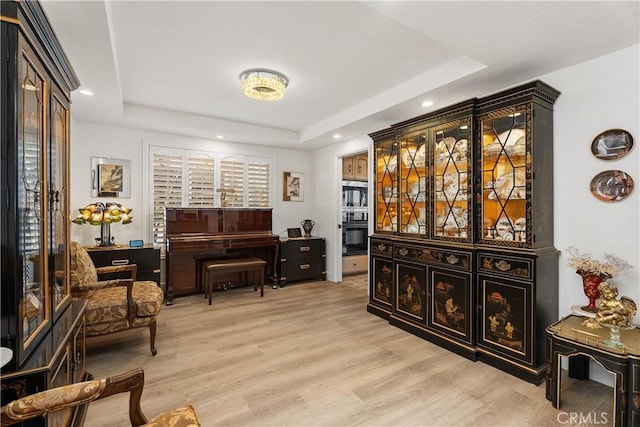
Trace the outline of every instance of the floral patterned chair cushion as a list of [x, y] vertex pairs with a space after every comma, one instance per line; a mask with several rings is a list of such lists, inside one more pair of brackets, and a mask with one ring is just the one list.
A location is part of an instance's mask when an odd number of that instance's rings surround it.
[[147, 427], [195, 427], [201, 425], [194, 409], [190, 404], [164, 413], [156, 417], [150, 422], [144, 425]]

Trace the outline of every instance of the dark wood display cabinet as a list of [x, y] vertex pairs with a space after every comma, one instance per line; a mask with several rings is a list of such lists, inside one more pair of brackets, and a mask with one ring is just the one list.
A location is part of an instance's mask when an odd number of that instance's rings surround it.
[[292, 238], [280, 241], [280, 247], [279, 278], [281, 287], [284, 287], [288, 282], [304, 280], [317, 279], [326, 280], [326, 243], [324, 238], [315, 237]]
[[[69, 215], [70, 92], [79, 87], [79, 83], [38, 1], [1, 1], [0, 6], [0, 55], [3, 59], [0, 69], [1, 98], [0, 173], [0, 237], [1, 345], [11, 351], [12, 357], [1, 369], [2, 405], [18, 397], [85, 379], [84, 301], [72, 302], [70, 288]], [[29, 425], [82, 425], [82, 412], [68, 410], [32, 421]]]
[[553, 103], [560, 93], [543, 82], [535, 81], [482, 99], [473, 99], [400, 123], [370, 135], [374, 141], [375, 195], [374, 199], [375, 231], [370, 240], [371, 274], [369, 311], [410, 332], [437, 343], [473, 360], [479, 359], [533, 383], [541, 383], [544, 372], [544, 328], [557, 319], [557, 276], [558, 252], [553, 246], [553, 140]]
[[[141, 281], [155, 281], [160, 287], [160, 247], [155, 247], [152, 245], [147, 245], [137, 248], [126, 246], [97, 247], [95, 246], [85, 248], [94, 263], [95, 267], [99, 267], [117, 265], [129, 265], [134, 264], [137, 266], [136, 275], [136, 280]], [[118, 278], [116, 272], [116, 276], [112, 277], [106, 275], [104, 279]]]
[[[1, 404], [5, 405], [13, 400], [48, 389], [86, 380], [91, 376], [86, 370], [86, 342], [84, 312], [87, 304], [87, 300], [78, 300], [70, 304], [60, 316], [24, 364], [18, 369], [3, 369], [0, 378]], [[50, 414], [24, 424], [31, 426], [82, 426], [86, 412], [86, 405]]]

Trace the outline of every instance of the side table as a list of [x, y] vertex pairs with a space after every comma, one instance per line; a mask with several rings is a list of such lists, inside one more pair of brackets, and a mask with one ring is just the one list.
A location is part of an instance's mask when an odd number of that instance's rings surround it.
[[[602, 343], [609, 338], [609, 328], [591, 329], [581, 324], [587, 318], [580, 316], [570, 315], [546, 328], [547, 342], [547, 363], [546, 398], [551, 401], [555, 408], [559, 408], [561, 401], [560, 393], [561, 385], [561, 357], [587, 356], [593, 359], [614, 375], [615, 399], [614, 404], [613, 425], [617, 427], [636, 426], [640, 425], [640, 329], [621, 331], [621, 340], [626, 346], [622, 348], [613, 348]], [[584, 408], [587, 413], [591, 408]]]
[[279, 271], [280, 287], [284, 287], [287, 282], [312, 279], [317, 279], [326, 280], [326, 243], [325, 238], [315, 237], [302, 237], [298, 238], [292, 238], [280, 241], [280, 254]]
[[[136, 279], [140, 281], [154, 281], [167, 293], [161, 283], [160, 271], [160, 248], [149, 244], [139, 248], [133, 248], [126, 245], [116, 245], [107, 247], [85, 247], [88, 253], [96, 267], [136, 264], [137, 268]], [[111, 279], [118, 277], [105, 277]]]

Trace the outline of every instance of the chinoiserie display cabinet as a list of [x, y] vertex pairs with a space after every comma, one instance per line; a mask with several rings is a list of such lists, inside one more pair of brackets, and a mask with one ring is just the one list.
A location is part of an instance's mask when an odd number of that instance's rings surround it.
[[[25, 386], [19, 391], [26, 394], [74, 381], [73, 372], [79, 371], [84, 358], [74, 353], [75, 335], [82, 336], [84, 308], [71, 309], [69, 239], [69, 202], [70, 92], [79, 86], [76, 76], [56, 39], [41, 5], [36, 1], [2, 1], [0, 5], [1, 55], [3, 59], [0, 74], [2, 91], [0, 115], [2, 125], [1, 142], [0, 188], [3, 207], [0, 211], [1, 277], [1, 344], [12, 351], [12, 358], [2, 369], [2, 386], [8, 387], [5, 379], [10, 378]], [[36, 371], [42, 373], [34, 383], [30, 379]], [[48, 425], [59, 425], [52, 415]], [[48, 422], [43, 418], [35, 424]], [[3, 388], [3, 400], [8, 396]]]
[[[370, 241], [372, 260], [369, 311], [408, 331], [437, 343], [473, 360], [479, 359], [536, 384], [542, 380], [544, 363], [544, 329], [557, 318], [557, 252], [553, 246], [552, 105], [560, 93], [539, 80], [481, 99], [472, 99], [417, 118], [393, 125], [388, 129], [370, 135], [374, 141], [376, 184], [375, 232]], [[391, 260], [393, 264], [391, 312], [388, 316], [378, 291], [382, 264]], [[375, 251], [383, 237], [386, 246], [392, 247], [391, 258]]]
[[477, 281], [480, 303], [479, 322], [483, 326], [478, 336], [479, 358], [535, 382], [543, 377], [545, 366], [545, 328], [557, 320], [558, 280], [558, 252], [553, 246], [553, 103], [560, 93], [539, 80], [478, 101], [476, 121], [479, 134], [476, 145], [478, 178], [478, 211], [476, 228], [478, 248], [477, 256], [478, 272]]
[[374, 228], [376, 233], [391, 233], [396, 231], [398, 226], [397, 210], [398, 182], [397, 178], [398, 156], [398, 148], [394, 133], [386, 130], [377, 133], [373, 138], [377, 141], [374, 152], [374, 157], [373, 161], [375, 173], [375, 199], [373, 207], [375, 214], [375, 224]]
[[394, 284], [393, 249], [393, 244], [390, 239], [378, 238], [372, 238], [370, 241], [370, 281], [371, 285], [370, 292], [370, 301], [367, 307], [368, 311], [386, 319], [390, 317], [393, 304], [393, 295], [395, 288]]

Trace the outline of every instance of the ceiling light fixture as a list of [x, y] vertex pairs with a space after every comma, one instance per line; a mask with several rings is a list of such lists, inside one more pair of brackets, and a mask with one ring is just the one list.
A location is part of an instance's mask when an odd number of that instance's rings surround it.
[[429, 100], [427, 100], [422, 103], [423, 108], [424, 107], [430, 107], [434, 105], [434, 102]]
[[93, 96], [93, 92], [89, 90], [85, 89], [83, 89], [79, 91], [82, 94], [88, 96]]
[[335, 139], [340, 139], [341, 137], [341, 135], [339, 134], [334, 134], [333, 137]]
[[289, 79], [282, 73], [273, 70], [256, 68], [243, 71], [239, 76], [242, 83], [244, 94], [250, 98], [262, 101], [277, 101], [283, 98], [287, 87], [289, 83]]

